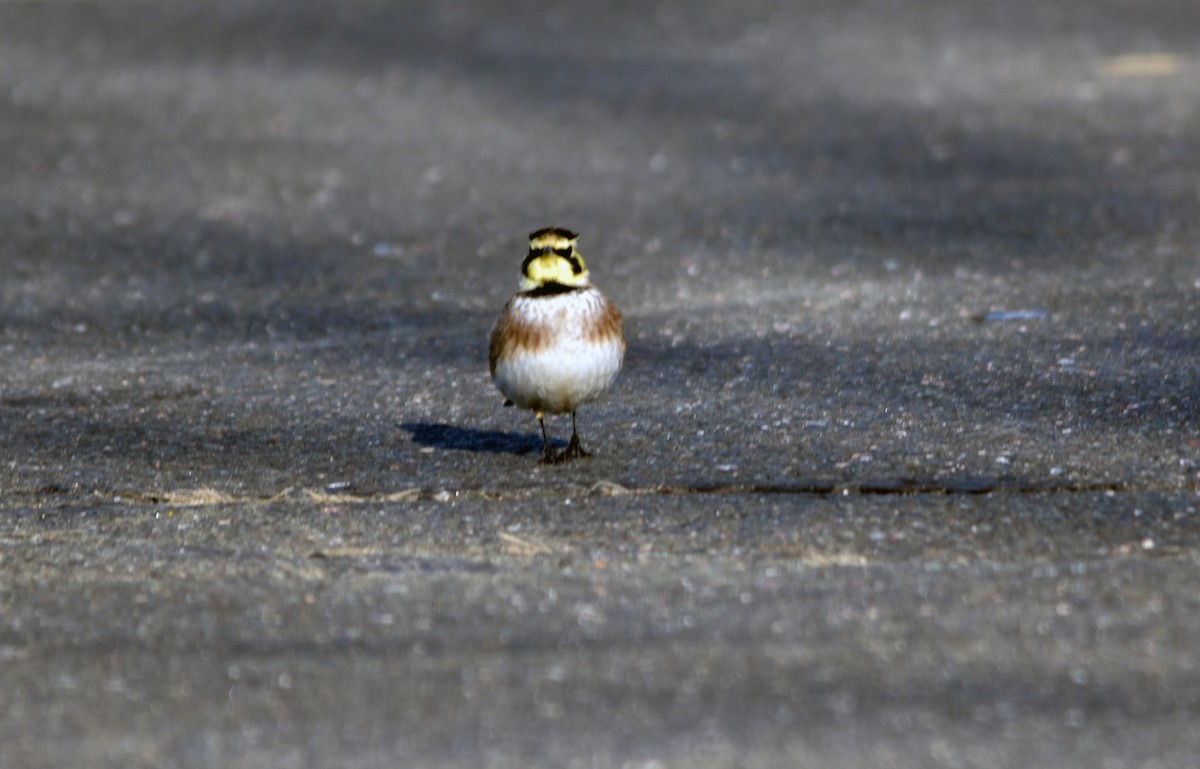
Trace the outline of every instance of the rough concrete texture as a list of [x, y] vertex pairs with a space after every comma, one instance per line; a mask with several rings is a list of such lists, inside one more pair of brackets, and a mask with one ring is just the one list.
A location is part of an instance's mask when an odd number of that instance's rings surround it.
[[[0, 2], [0, 766], [10, 767], [1193, 767], [1200, 744], [1200, 353], [1198, 5], [1191, 0], [1018, 2], [413, 2], [30, 2]], [[516, 282], [527, 231], [554, 223], [577, 230], [595, 280], [625, 311], [629, 353], [621, 380], [606, 399], [579, 412], [591, 460], [539, 466], [540, 435], [531, 416], [503, 408], [486, 375], [486, 332]], [[551, 423], [561, 446], [570, 423]]]

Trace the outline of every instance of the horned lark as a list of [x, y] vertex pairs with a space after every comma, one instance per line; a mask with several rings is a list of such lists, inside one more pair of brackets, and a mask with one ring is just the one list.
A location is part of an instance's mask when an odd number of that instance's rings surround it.
[[[546, 228], [530, 233], [530, 251], [523, 262], [519, 291], [509, 300], [491, 332], [489, 362], [492, 379], [511, 405], [532, 410], [542, 428], [545, 463], [554, 463], [588, 455], [580, 443], [575, 421], [578, 406], [593, 400], [615, 380], [622, 363], [625, 347], [620, 314], [615, 305], [590, 283], [588, 270], [576, 246], [577, 234], [561, 228]], [[572, 436], [566, 449], [559, 455], [552, 450], [544, 422], [545, 414], [569, 413], [572, 418]]]

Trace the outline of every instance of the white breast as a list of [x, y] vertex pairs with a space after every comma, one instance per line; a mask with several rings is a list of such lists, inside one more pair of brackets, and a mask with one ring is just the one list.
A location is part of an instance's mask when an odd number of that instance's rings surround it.
[[562, 413], [574, 411], [581, 405], [594, 399], [615, 380], [621, 366], [625, 347], [623, 339], [619, 333], [598, 339], [587, 331], [602, 313], [607, 300], [594, 287], [584, 291], [548, 297], [516, 297], [511, 310], [547, 330], [547, 343], [530, 348], [517, 348], [497, 361], [494, 377], [497, 388], [518, 406], [547, 413]]

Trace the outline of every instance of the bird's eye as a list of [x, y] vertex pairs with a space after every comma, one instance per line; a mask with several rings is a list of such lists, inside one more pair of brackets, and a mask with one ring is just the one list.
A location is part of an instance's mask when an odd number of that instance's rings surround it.
[[566, 248], [557, 248], [553, 249], [554, 253], [565, 258], [570, 258], [572, 254], [572, 249], [568, 247]]

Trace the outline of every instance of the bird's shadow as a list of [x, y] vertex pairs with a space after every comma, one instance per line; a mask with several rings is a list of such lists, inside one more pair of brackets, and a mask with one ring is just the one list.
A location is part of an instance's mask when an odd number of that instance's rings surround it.
[[[440, 423], [419, 422], [417, 423], [404, 423], [400, 426], [411, 434], [413, 442], [419, 445], [451, 450], [462, 450], [480, 452], [526, 454], [542, 448], [541, 435], [475, 429]], [[552, 440], [553, 445], [561, 442]]]

